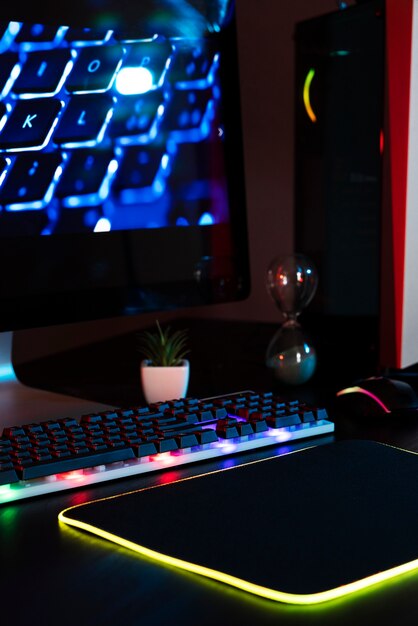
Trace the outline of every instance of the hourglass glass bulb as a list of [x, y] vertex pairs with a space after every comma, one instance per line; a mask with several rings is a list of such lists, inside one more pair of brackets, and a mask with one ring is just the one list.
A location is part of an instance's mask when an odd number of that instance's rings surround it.
[[286, 319], [295, 319], [310, 302], [315, 294], [318, 282], [317, 271], [311, 260], [305, 256], [300, 254], [295, 254], [284, 257], [280, 257], [273, 260], [268, 269], [267, 276], [267, 288], [271, 296]]
[[312, 262], [302, 254], [296, 254], [273, 260], [268, 269], [267, 276], [267, 285], [268, 291], [282, 313], [284, 318], [284, 323], [271, 340], [266, 353], [266, 365], [271, 369], [278, 380], [288, 384], [301, 384], [310, 379], [316, 369], [316, 353], [307, 336], [297, 320], [298, 315], [309, 304], [316, 292], [318, 280], [316, 270]]

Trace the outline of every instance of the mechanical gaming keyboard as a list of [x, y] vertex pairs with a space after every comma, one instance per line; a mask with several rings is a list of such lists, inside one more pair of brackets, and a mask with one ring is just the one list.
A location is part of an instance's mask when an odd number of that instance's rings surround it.
[[270, 392], [260, 393], [247, 391], [201, 400], [190, 398], [146, 405], [134, 408], [109, 410], [101, 413], [84, 415], [79, 419], [66, 418], [5, 428], [0, 439], [0, 504], [21, 499], [168, 468], [304, 438], [308, 438], [333, 432], [334, 424], [330, 421], [324, 408], [309, 406], [297, 400], [286, 401]]

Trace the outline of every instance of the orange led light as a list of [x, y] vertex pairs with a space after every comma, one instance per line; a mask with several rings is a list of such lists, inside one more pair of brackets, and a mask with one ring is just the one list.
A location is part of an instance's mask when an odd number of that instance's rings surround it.
[[306, 111], [311, 121], [314, 123], [318, 120], [317, 119], [315, 112], [314, 112], [311, 104], [310, 91], [312, 82], [315, 75], [315, 69], [310, 69], [306, 77], [303, 90], [303, 99]]

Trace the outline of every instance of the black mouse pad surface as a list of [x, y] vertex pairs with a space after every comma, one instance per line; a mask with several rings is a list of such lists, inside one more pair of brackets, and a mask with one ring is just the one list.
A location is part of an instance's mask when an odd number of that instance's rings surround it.
[[73, 507], [60, 513], [61, 521], [98, 535], [150, 557], [242, 588], [247, 591], [275, 600], [300, 604], [322, 602], [371, 585], [418, 567], [418, 489], [418, 455], [370, 441], [349, 441], [324, 445], [293, 453]]

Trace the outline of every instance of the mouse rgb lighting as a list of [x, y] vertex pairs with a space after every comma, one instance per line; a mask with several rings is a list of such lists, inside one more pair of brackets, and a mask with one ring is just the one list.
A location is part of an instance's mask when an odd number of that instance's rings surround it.
[[385, 413], [390, 413], [389, 409], [376, 395], [369, 391], [358, 386], [353, 386], [340, 391], [336, 394], [338, 398], [339, 397], [345, 396], [349, 394], [355, 393], [359, 393], [371, 398], [373, 400], [382, 408]]

